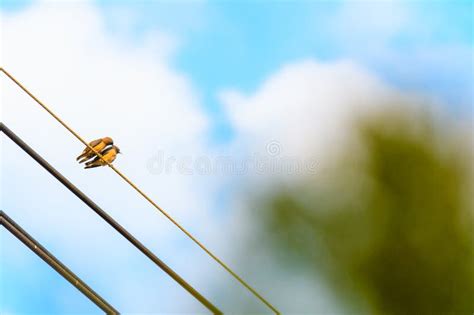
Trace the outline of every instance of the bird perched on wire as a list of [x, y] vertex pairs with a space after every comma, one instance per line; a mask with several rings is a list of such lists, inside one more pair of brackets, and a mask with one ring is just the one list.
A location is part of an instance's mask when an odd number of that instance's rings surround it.
[[112, 163], [116, 158], [117, 154], [120, 154], [120, 149], [116, 146], [114, 145], [108, 148], [107, 148], [102, 152], [101, 153], [102, 157], [101, 159], [98, 155], [92, 160], [87, 162], [85, 168], [86, 169], [98, 167], [107, 165], [107, 162]]
[[[113, 145], [113, 140], [109, 137], [105, 137], [93, 141], [89, 143], [90, 147], [94, 148], [95, 151], [100, 153], [103, 149], [110, 145]], [[90, 159], [96, 155], [93, 150], [92, 150], [88, 147], [86, 147], [83, 151], [76, 159], [80, 163], [82, 163]]]

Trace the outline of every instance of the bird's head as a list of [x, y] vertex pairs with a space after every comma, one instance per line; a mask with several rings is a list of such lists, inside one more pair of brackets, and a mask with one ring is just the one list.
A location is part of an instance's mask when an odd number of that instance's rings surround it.
[[109, 137], [105, 137], [104, 139], [103, 137], [103, 142], [107, 145], [113, 145], [113, 139]]

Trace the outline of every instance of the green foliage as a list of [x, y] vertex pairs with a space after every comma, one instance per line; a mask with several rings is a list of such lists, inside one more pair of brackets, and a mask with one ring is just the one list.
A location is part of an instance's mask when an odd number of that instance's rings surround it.
[[262, 221], [270, 238], [278, 251], [282, 250], [292, 257], [297, 266], [304, 266], [315, 279], [322, 276], [353, 312], [362, 309], [375, 314], [472, 314], [474, 310], [474, 227], [472, 205], [472, 167], [471, 144], [462, 145], [459, 138], [428, 119], [415, 115], [391, 114], [360, 122], [357, 126], [358, 147], [340, 156], [334, 167], [322, 170], [311, 179], [289, 190], [277, 190], [265, 198], [266, 210]]

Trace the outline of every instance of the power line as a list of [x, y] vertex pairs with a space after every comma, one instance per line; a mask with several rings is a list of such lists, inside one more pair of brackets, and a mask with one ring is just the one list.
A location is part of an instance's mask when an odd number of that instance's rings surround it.
[[222, 312], [196, 290], [182, 278], [170, 267], [161, 260], [109, 215], [86, 195], [75, 186], [28, 145], [4, 124], [0, 122], [0, 131], [6, 135], [17, 145], [54, 177], [69, 190], [88, 206], [113, 228], [146, 256], [155, 264], [186, 290], [214, 314], [222, 314]]
[[52, 254], [24, 230], [12, 219], [7, 215], [4, 211], [0, 210], [0, 225], [2, 225], [18, 239], [29, 248], [44, 261], [59, 273], [63, 277], [74, 286], [91, 301], [107, 314], [119, 314], [119, 312], [86, 284], [82, 280], [63, 264]]
[[186, 235], [229, 273], [240, 283], [256, 297], [276, 314], [280, 314], [280, 312], [269, 302], [252, 287], [238, 275], [220, 259], [215, 255], [189, 232], [175, 220], [164, 210], [149, 197], [128, 178], [110, 163], [104, 159], [101, 154], [92, 147], [60, 118], [35, 96], [25, 87], [2, 67], [0, 70], [34, 100], [52, 116], [81, 142], [96, 154], [113, 170], [154, 207], [160, 212]]

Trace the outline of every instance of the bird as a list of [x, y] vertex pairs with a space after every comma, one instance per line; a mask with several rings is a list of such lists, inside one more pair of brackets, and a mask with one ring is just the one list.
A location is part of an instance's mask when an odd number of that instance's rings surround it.
[[[89, 143], [89, 146], [93, 148], [96, 152], [100, 152], [101, 151], [105, 148], [110, 145], [113, 145], [113, 141], [112, 138], [108, 137], [104, 137], [104, 138], [97, 139]], [[88, 147], [86, 147], [83, 151], [76, 159], [80, 163], [82, 163], [90, 159], [96, 155], [95, 152]]]
[[106, 149], [102, 152], [101, 153], [102, 157], [101, 159], [98, 155], [92, 160], [87, 162], [85, 168], [86, 169], [98, 167], [107, 165], [107, 162], [112, 163], [116, 158], [117, 154], [121, 153], [119, 148], [117, 146], [113, 145], [112, 146]]

